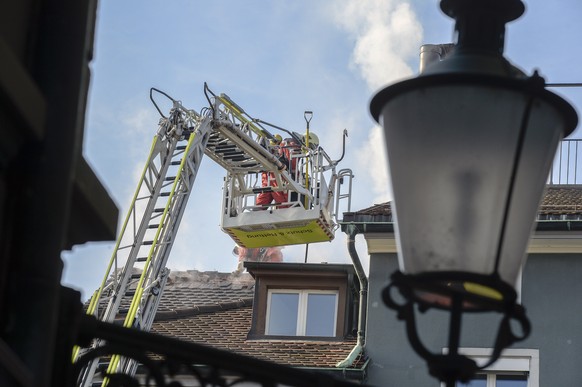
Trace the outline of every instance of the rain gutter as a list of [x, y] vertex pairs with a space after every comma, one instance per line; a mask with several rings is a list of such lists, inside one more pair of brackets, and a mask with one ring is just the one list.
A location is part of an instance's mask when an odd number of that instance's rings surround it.
[[578, 220], [537, 220], [535, 227], [535, 231], [578, 231], [582, 230], [582, 221]]
[[328, 368], [320, 367], [296, 367], [303, 370], [326, 374], [335, 375], [340, 374], [340, 372], [344, 379], [353, 380], [365, 381], [366, 377], [367, 368], [369, 364], [369, 359], [364, 363], [361, 368], [342, 368], [326, 367]]

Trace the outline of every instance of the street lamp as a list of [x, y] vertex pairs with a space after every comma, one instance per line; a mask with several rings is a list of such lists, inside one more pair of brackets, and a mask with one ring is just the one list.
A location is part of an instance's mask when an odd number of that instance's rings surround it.
[[[525, 252], [552, 161], [559, 142], [577, 126], [577, 114], [566, 101], [545, 89], [545, 81], [536, 73], [528, 77], [503, 57], [505, 23], [519, 18], [525, 10], [521, 0], [442, 0], [440, 5], [443, 12], [456, 20], [455, 29], [457, 40], [450, 56], [429, 66], [417, 77], [384, 88], [373, 97], [370, 104], [371, 115], [383, 126], [393, 187], [393, 210], [396, 217], [396, 232], [400, 270], [392, 275], [390, 284], [383, 292], [384, 303], [398, 311], [399, 318], [406, 321], [408, 336], [415, 351], [427, 361], [431, 374], [452, 387], [456, 380], [468, 380], [479, 368], [474, 361], [459, 354], [462, 312], [498, 311], [503, 316], [488, 366], [500, 357], [502, 349], [529, 335], [529, 322], [522, 307], [517, 304], [514, 286], [526, 256]], [[433, 307], [451, 312], [447, 354], [432, 353], [423, 346], [416, 331], [414, 304], [422, 311]], [[512, 319], [521, 326], [521, 335], [516, 335], [511, 328]], [[393, 289], [399, 290], [404, 302], [394, 301]]]

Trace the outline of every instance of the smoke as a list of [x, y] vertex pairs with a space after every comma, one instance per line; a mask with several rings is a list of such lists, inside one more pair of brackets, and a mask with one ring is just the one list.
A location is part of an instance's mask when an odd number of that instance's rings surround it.
[[[367, 1], [345, 0], [337, 3], [334, 12], [335, 21], [355, 41], [351, 57], [351, 66], [366, 83], [371, 92], [399, 79], [410, 77], [414, 72], [409, 64], [412, 62], [416, 66], [423, 33], [422, 27], [408, 0], [371, 0]], [[371, 129], [364, 145], [364, 151], [359, 152], [358, 162], [360, 167], [369, 173], [367, 177], [370, 181], [375, 196], [374, 201], [376, 203], [389, 200], [388, 172], [382, 130], [377, 126]]]
[[391, 197], [389, 186], [389, 176], [386, 152], [385, 151], [383, 132], [379, 126], [375, 126], [370, 129], [368, 137], [363, 146], [364, 151], [358, 153], [357, 161], [359, 166], [369, 173], [367, 177], [370, 181], [371, 191], [374, 195], [372, 202], [374, 204], [383, 203], [389, 201]]
[[421, 26], [408, 0], [372, 0], [363, 2], [356, 0], [346, 0], [338, 3], [334, 16], [336, 21], [355, 41], [351, 62], [372, 91], [380, 87], [401, 78], [411, 76], [413, 71], [407, 62], [417, 60], [423, 32]]

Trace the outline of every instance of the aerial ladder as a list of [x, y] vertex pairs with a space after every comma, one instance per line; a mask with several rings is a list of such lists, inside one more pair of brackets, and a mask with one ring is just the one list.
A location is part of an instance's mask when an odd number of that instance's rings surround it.
[[[204, 154], [226, 170], [221, 213], [221, 228], [241, 247], [256, 248], [331, 241], [338, 226], [337, 216], [340, 206], [349, 212], [353, 174], [349, 169], [336, 170], [337, 164], [344, 158], [346, 130], [343, 135], [343, 152], [339, 160], [332, 160], [320, 146], [306, 144], [301, 135], [250, 116], [225, 94], [215, 95], [205, 83], [204, 91], [210, 105], [199, 112], [185, 108], [181, 103], [158, 89], [150, 89], [150, 98], [161, 117], [151, 146], [149, 155], [122, 226], [103, 280], [88, 304], [87, 313], [104, 322], [121, 323], [124, 327], [150, 331], [170, 271], [166, 266], [185, 208]], [[138, 365], [136, 361], [115, 355], [108, 358], [94, 359], [84, 368], [77, 382], [82, 387], [107, 385], [107, 375], [118, 374], [134, 375]], [[270, 140], [275, 139], [274, 130], [291, 138], [301, 146], [284, 159], [271, 149]], [[282, 203], [256, 204], [257, 197], [261, 192], [287, 192], [288, 201]], [[154, 97], [155, 92], [171, 100], [172, 106], [166, 117], [160, 109]], [[103, 344], [100, 340], [94, 340], [90, 348], [74, 348], [73, 361]], [[263, 186], [261, 174], [268, 174], [276, 183]], [[292, 163], [296, 168], [288, 168]]]

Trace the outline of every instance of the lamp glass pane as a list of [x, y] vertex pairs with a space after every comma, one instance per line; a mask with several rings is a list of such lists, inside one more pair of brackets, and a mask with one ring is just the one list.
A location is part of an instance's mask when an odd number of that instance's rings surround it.
[[[545, 186], [548, 180], [549, 172], [552, 163], [559, 143], [562, 139], [562, 121], [557, 111], [551, 105], [536, 102], [531, 112], [526, 138], [515, 184], [499, 266], [499, 272], [502, 279], [514, 286], [519, 274], [520, 267], [525, 261], [525, 251], [535, 224], [535, 219]], [[519, 265], [514, 264], [515, 260], [519, 260]]]
[[[403, 272], [413, 274], [430, 271], [467, 271], [482, 274], [490, 274], [494, 271], [504, 216], [520, 129], [528, 100], [527, 96], [515, 91], [477, 85], [444, 85], [405, 92], [391, 98], [383, 108], [380, 120], [385, 132], [392, 183], [399, 249], [400, 267]], [[551, 122], [560, 122], [554, 109], [540, 102], [535, 104], [526, 135], [524, 155], [517, 176], [518, 187], [514, 190], [514, 195], [527, 193], [526, 197], [512, 200], [506, 238], [513, 242], [503, 246], [508, 252], [501, 268], [510, 274], [502, 273], [502, 278], [513, 284], [528, 241], [532, 223], [553, 154], [560, 139], [561, 128]]]

